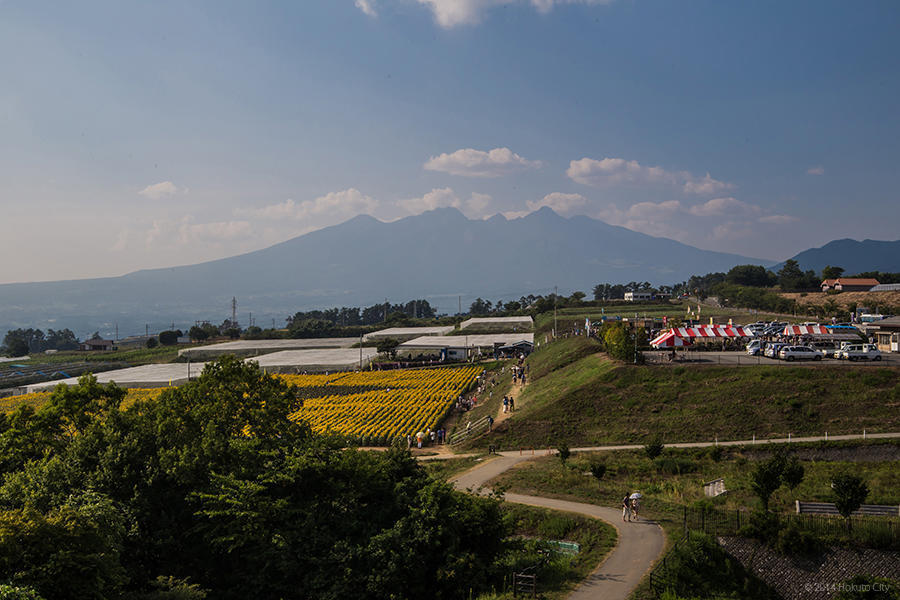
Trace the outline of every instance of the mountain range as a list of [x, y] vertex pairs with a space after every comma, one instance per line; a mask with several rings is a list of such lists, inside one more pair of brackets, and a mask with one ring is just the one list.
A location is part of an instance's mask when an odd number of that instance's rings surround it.
[[386, 300], [397, 302], [426, 297], [441, 312], [456, 313], [460, 295], [464, 310], [475, 297], [507, 300], [530, 294], [547, 294], [557, 285], [561, 294], [579, 290], [589, 293], [600, 282], [650, 281], [655, 284], [673, 284], [696, 274], [727, 270], [738, 264], [772, 265], [771, 261], [699, 249], [673, 240], [646, 235], [583, 216], [564, 218], [547, 207], [511, 221], [500, 215], [484, 220], [469, 220], [455, 208], [443, 208], [387, 223], [365, 215], [246, 254], [193, 265], [139, 271], [119, 277], [0, 285], [0, 332], [17, 327], [70, 327], [82, 336], [96, 329], [109, 336], [117, 323], [122, 336], [167, 328], [173, 323], [182, 329], [197, 320], [220, 322], [231, 315], [231, 298], [238, 298], [238, 321], [246, 325], [250, 311], [261, 326], [283, 325], [285, 317], [300, 309], [369, 305]]
[[[881, 241], [868, 239], [861, 241], [849, 239], [833, 240], [821, 247], [809, 249], [799, 253], [792, 258], [798, 262], [801, 269], [806, 270], [812, 269], [818, 273], [827, 266], [834, 266], [843, 267], [845, 275], [850, 275], [869, 271], [892, 272], [900, 272], [900, 241]], [[775, 267], [780, 268], [782, 263]]]

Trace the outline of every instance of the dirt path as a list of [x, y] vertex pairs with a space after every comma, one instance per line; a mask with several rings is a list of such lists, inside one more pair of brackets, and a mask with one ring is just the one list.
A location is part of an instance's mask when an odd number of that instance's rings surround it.
[[[528, 384], [527, 381], [525, 384], [517, 383], [511, 385], [511, 388], [507, 395], [513, 397], [515, 410], [519, 410], [521, 408], [520, 399], [520, 395]], [[509, 418], [516, 413], [512, 412], [508, 412], [504, 413], [503, 409], [502, 400], [501, 400], [495, 420], [494, 424], [495, 426]]]
[[[627, 523], [621, 522], [621, 510], [588, 504], [548, 498], [506, 493], [504, 497], [506, 501], [576, 513], [603, 520], [613, 526], [617, 532], [617, 545], [598, 568], [583, 581], [569, 596], [570, 600], [602, 599], [607, 600], [626, 600], [662, 552], [665, 538], [661, 528], [655, 523], [647, 520]], [[486, 482], [519, 463], [533, 457], [508, 453], [486, 462], [457, 476], [451, 480], [457, 489], [477, 492]]]

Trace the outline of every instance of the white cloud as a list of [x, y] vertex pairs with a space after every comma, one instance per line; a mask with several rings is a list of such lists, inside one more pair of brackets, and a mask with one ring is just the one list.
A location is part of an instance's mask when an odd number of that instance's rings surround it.
[[708, 172], [704, 177], [698, 180], [689, 179], [684, 184], [683, 188], [686, 193], [701, 195], [713, 194], [733, 188], [733, 184], [729, 184], [712, 178]]
[[748, 204], [731, 197], [723, 197], [721, 198], [714, 198], [702, 204], [691, 206], [687, 211], [694, 216], [706, 217], [723, 216], [735, 216], [758, 213], [761, 211], [760, 207]]
[[758, 220], [763, 223], [773, 224], [778, 225], [784, 225], [799, 222], [799, 219], [796, 217], [788, 215], [776, 214], [771, 215], [763, 216], [758, 219]]
[[370, 17], [377, 17], [377, 12], [375, 8], [374, 0], [355, 0], [355, 6], [361, 10], [365, 14]]
[[450, 207], [459, 209], [471, 218], [480, 218], [486, 216], [493, 201], [491, 196], [487, 194], [474, 193], [466, 200], [460, 199], [454, 190], [450, 187], [433, 189], [421, 197], [398, 200], [395, 204], [409, 214], [414, 215], [439, 208]]
[[421, 4], [430, 8], [438, 25], [445, 28], [450, 28], [460, 25], [470, 25], [479, 23], [487, 11], [491, 8], [527, 2], [541, 13], [548, 13], [555, 5], [564, 4], [607, 4], [612, 0], [416, 0]]
[[709, 173], [699, 178], [686, 171], [669, 171], [660, 167], [642, 165], [636, 161], [619, 158], [605, 158], [598, 160], [586, 158], [571, 161], [566, 173], [572, 180], [585, 185], [595, 186], [628, 184], [641, 185], [659, 185], [680, 187], [684, 193], [701, 195], [714, 193], [733, 188], [733, 184], [726, 183], [712, 178]]
[[810, 175], [825, 175], [825, 168], [820, 165], [811, 167], [805, 172]]
[[307, 200], [298, 203], [291, 199], [257, 209], [236, 209], [235, 214], [270, 220], [303, 220], [308, 218], [326, 216], [346, 216], [373, 212], [379, 204], [376, 200], [354, 188], [329, 193], [312, 200]]
[[218, 243], [243, 239], [249, 237], [251, 233], [251, 224], [246, 221], [218, 221], [220, 222], [200, 223], [195, 224], [187, 222], [181, 224], [179, 228], [179, 235], [181, 243], [190, 244], [195, 242]]
[[461, 149], [449, 154], [444, 153], [436, 157], [432, 157], [423, 165], [426, 170], [443, 172], [455, 175], [471, 177], [498, 177], [526, 169], [540, 167], [540, 161], [530, 161], [514, 153], [509, 149], [504, 147], [493, 149], [487, 152], [473, 149]]
[[165, 181], [150, 185], [138, 192], [141, 195], [152, 200], [156, 200], [176, 194], [179, 190], [171, 181]]
[[541, 200], [530, 200], [526, 202], [529, 209], [533, 211], [545, 206], [549, 207], [559, 214], [570, 215], [575, 211], [581, 209], [587, 205], [587, 199], [580, 194], [554, 192], [546, 195]]

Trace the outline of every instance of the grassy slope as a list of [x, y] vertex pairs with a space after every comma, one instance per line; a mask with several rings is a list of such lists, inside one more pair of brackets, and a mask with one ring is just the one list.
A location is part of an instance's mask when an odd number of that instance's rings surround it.
[[594, 352], [590, 339], [574, 338], [552, 343], [529, 357], [532, 380], [514, 417], [495, 428], [492, 441], [505, 448], [554, 445], [563, 440], [570, 446], [645, 442], [659, 435], [666, 442], [741, 439], [776, 437], [803, 434], [881, 432], [900, 431], [900, 370], [892, 368], [851, 368], [762, 366], [734, 367], [697, 366], [669, 368], [625, 365], [613, 362]]

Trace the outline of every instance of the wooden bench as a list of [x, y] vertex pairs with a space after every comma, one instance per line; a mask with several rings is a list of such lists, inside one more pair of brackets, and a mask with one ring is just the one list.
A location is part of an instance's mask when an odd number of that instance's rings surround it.
[[[817, 502], [802, 502], [798, 500], [796, 503], [796, 514], [816, 514], [840, 516], [834, 503]], [[863, 504], [858, 510], [853, 512], [851, 516], [879, 516], [896, 517], [900, 516], [900, 506], [894, 505], [867, 505]]]

